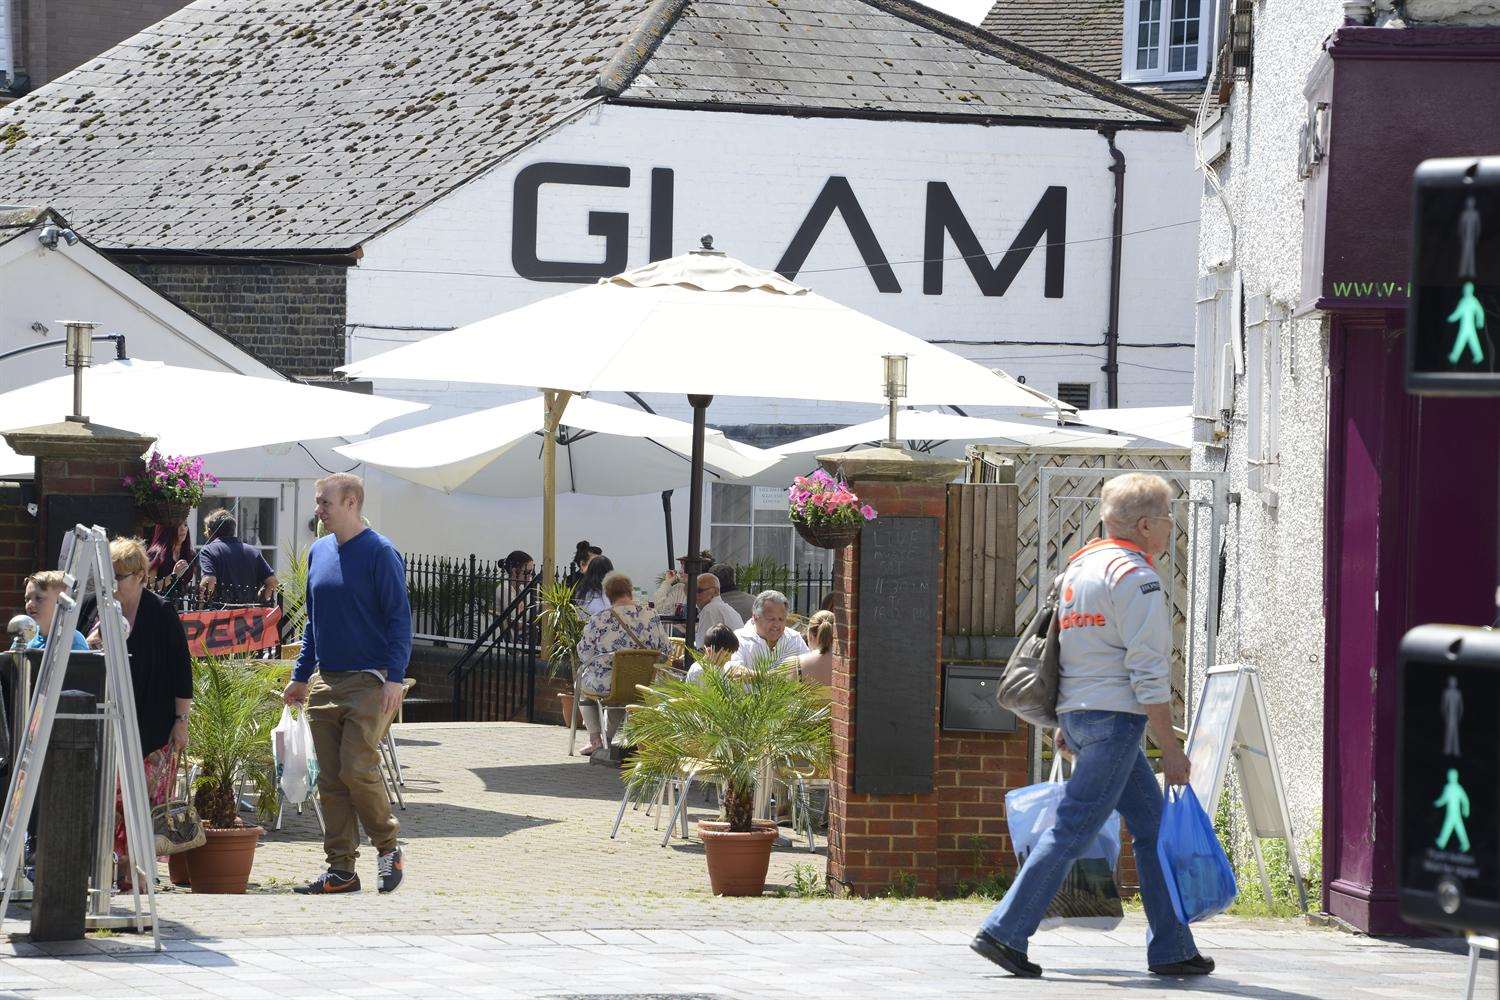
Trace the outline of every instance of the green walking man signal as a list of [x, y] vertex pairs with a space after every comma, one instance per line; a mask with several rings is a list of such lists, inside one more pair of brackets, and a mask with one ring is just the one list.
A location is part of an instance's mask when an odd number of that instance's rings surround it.
[[1456, 834], [1458, 838], [1461, 853], [1467, 853], [1470, 849], [1470, 841], [1463, 821], [1470, 815], [1470, 801], [1468, 795], [1459, 783], [1459, 777], [1457, 769], [1448, 769], [1447, 774], [1447, 783], [1440, 796], [1432, 805], [1446, 810], [1444, 823], [1436, 842], [1438, 850], [1446, 850], [1450, 839]]
[[1473, 281], [1463, 283], [1462, 295], [1456, 307], [1446, 320], [1450, 323], [1458, 323], [1458, 334], [1448, 358], [1450, 364], [1457, 364], [1466, 349], [1471, 352], [1473, 364], [1483, 363], [1484, 355], [1477, 331], [1484, 327], [1485, 313], [1483, 306], [1474, 293]]

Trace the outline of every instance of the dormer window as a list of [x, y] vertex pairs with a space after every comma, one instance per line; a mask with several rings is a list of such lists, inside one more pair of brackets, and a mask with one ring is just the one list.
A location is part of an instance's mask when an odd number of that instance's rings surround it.
[[1212, 35], [1213, 4], [1208, 0], [1126, 0], [1122, 81], [1131, 82], [1201, 79], [1206, 75]]

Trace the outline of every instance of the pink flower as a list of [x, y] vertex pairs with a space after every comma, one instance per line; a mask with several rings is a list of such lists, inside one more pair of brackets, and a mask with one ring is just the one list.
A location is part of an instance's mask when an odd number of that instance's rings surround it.
[[877, 515], [875, 509], [871, 506], [867, 504], [860, 508], [860, 512], [864, 519], [868, 521], [875, 519]]
[[135, 483], [135, 476], [131, 475], [126, 475], [122, 481], [123, 485], [127, 487], [132, 487]]

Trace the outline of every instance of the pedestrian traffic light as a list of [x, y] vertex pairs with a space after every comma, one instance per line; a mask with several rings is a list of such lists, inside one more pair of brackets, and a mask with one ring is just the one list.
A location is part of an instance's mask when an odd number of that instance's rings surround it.
[[1493, 327], [1500, 322], [1500, 157], [1425, 160], [1414, 175], [1414, 214], [1406, 344], [1406, 388], [1412, 393], [1437, 395], [1500, 395], [1500, 337]]
[[1397, 695], [1397, 841], [1401, 915], [1410, 922], [1477, 931], [1500, 932], [1500, 633], [1485, 628], [1423, 624], [1402, 639]]

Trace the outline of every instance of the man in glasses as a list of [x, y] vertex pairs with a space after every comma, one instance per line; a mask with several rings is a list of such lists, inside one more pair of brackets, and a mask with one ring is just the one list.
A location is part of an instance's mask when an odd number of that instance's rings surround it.
[[744, 626], [744, 618], [721, 598], [721, 583], [717, 576], [709, 571], [697, 576], [695, 602], [699, 608], [694, 646], [702, 650], [707, 632], [716, 625], [724, 625], [732, 632]]

